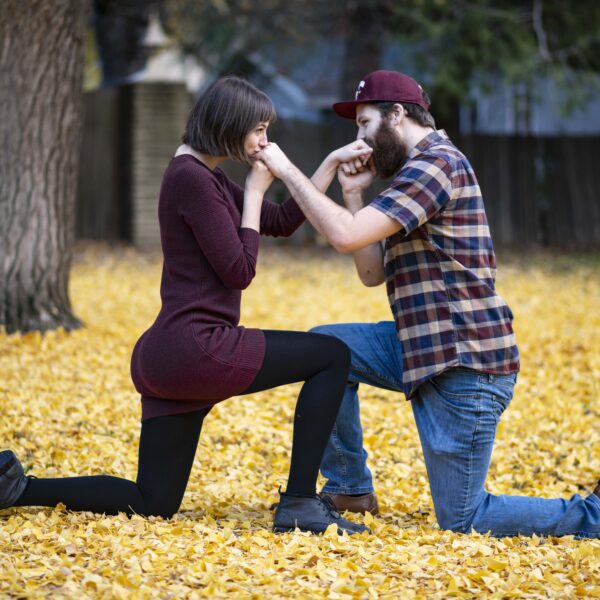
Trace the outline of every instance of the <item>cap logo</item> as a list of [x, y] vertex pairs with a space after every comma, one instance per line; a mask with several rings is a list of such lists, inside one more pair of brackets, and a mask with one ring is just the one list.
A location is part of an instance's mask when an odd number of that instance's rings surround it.
[[365, 81], [361, 81], [358, 86], [357, 90], [355, 94], [355, 100], [357, 100], [365, 85]]

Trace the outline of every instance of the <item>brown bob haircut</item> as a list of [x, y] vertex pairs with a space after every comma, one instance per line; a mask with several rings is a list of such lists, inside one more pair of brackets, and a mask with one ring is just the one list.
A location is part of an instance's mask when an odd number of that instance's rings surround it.
[[248, 157], [244, 150], [244, 141], [248, 133], [261, 122], [273, 122], [277, 116], [274, 105], [266, 95], [244, 79], [234, 76], [226, 76], [215, 81], [200, 95], [190, 113], [182, 140], [184, 144], [191, 146], [194, 150], [212, 156], [226, 156], [231, 159], [248, 163]]

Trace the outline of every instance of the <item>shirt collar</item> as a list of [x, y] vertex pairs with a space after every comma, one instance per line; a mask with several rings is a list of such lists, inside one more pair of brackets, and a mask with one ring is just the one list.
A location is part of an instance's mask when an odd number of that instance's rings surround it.
[[409, 152], [407, 158], [410, 159], [427, 150], [432, 145], [441, 141], [445, 141], [450, 140], [445, 130], [441, 129], [432, 132], [427, 135], [416, 144]]

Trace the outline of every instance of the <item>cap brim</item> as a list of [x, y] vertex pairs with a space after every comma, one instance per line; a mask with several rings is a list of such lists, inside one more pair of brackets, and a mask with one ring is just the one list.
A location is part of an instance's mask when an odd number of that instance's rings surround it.
[[348, 101], [344, 102], [340, 102], [332, 104], [332, 110], [338, 115], [344, 118], [353, 119], [353, 121], [356, 117], [356, 107], [359, 102], [355, 101]]

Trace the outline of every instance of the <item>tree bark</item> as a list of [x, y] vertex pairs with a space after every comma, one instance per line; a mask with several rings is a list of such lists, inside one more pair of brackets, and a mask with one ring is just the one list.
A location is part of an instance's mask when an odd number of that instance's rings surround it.
[[82, 103], [83, 45], [87, 13], [87, 2], [80, 0], [3, 0], [0, 24], [0, 133], [3, 151], [0, 155], [0, 321], [7, 333], [50, 330], [60, 327], [71, 330], [82, 324], [73, 314], [68, 294], [68, 282], [72, 256]]
[[384, 33], [383, 20], [383, 9], [378, 2], [371, 2], [363, 0], [348, 0], [345, 9], [346, 38], [342, 85], [342, 98], [353, 98], [359, 83], [366, 75], [380, 67]]

